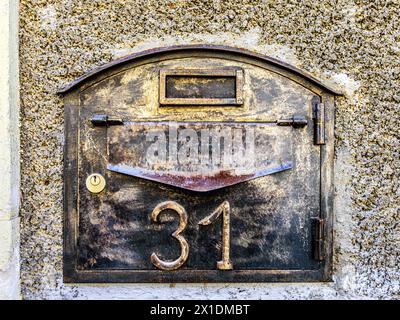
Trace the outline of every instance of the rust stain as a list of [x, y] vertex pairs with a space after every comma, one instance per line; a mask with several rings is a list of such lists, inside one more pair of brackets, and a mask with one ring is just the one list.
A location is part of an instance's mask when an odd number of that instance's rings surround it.
[[145, 179], [193, 191], [204, 192], [210, 191], [233, 185], [267, 175], [287, 170], [293, 167], [292, 163], [288, 162], [276, 167], [255, 171], [253, 173], [243, 174], [236, 174], [234, 170], [220, 170], [213, 173], [209, 173], [205, 174], [180, 172], [156, 171], [149, 170], [137, 167], [132, 167], [125, 165], [117, 165], [107, 164], [107, 170]]

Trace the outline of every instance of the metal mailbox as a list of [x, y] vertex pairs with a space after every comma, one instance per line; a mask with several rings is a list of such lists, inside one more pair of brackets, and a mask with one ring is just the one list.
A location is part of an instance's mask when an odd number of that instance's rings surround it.
[[338, 93], [311, 76], [293, 67], [266, 56], [235, 48], [216, 46], [193, 45], [163, 48], [132, 54], [86, 74], [61, 90], [65, 104], [64, 198], [64, 282], [249, 282], [272, 281], [329, 281], [331, 276], [332, 253], [333, 137], [334, 98]]

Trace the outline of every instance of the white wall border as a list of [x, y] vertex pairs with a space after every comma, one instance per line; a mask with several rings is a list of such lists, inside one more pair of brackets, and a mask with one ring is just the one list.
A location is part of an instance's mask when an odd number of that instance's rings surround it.
[[20, 183], [19, 130], [19, 67], [18, 50], [19, 0], [0, 0], [0, 116], [0, 238], [0, 300], [9, 299], [20, 299], [19, 230]]

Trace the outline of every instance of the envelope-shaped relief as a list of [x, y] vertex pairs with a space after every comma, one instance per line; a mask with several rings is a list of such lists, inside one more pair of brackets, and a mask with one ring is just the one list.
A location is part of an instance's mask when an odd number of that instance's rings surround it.
[[211, 123], [145, 122], [141, 123], [129, 122], [122, 126], [115, 126], [108, 129], [108, 170], [198, 192], [211, 191], [293, 168], [293, 157], [292, 142], [282, 129], [274, 125], [267, 124], [237, 123]]

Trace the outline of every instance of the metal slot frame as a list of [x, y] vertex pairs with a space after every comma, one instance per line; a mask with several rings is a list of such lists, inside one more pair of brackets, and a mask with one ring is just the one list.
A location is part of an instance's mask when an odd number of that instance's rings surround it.
[[[174, 105], [178, 106], [187, 105], [243, 105], [243, 70], [235, 68], [236, 69], [160, 69], [159, 86], [159, 101], [160, 105]], [[195, 77], [197, 76], [220, 77], [236, 77], [235, 94], [235, 98], [168, 98], [166, 95], [166, 82], [167, 76], [191, 76]]]

